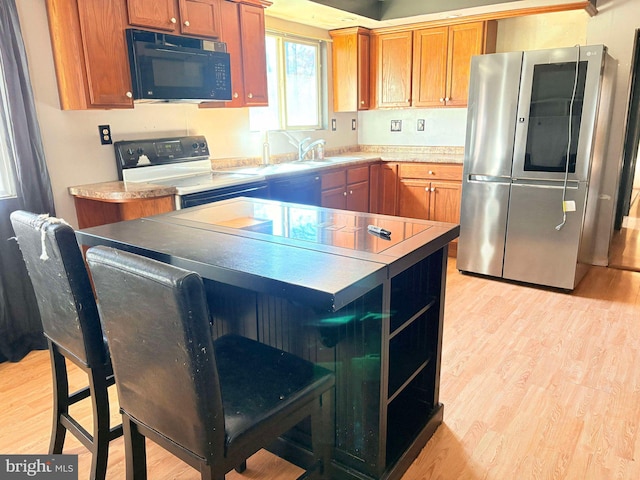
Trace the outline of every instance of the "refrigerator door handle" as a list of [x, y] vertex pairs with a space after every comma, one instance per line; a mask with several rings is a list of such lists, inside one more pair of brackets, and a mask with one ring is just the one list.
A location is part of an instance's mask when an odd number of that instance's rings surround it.
[[485, 183], [492, 183], [511, 184], [511, 178], [507, 176], [498, 176], [486, 175], [470, 174], [468, 177], [468, 181], [478, 183], [482, 182]]

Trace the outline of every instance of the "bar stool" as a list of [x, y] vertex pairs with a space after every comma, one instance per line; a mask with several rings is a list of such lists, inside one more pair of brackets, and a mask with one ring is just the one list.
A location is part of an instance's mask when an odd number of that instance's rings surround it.
[[[108, 387], [114, 384], [113, 372], [88, 274], [73, 229], [61, 220], [24, 211], [15, 211], [9, 215], [33, 286], [39, 309], [44, 333], [48, 341], [53, 377], [53, 423], [49, 451], [50, 455], [62, 453], [65, 435], [68, 430], [92, 453], [91, 480], [104, 480], [106, 472], [109, 442], [122, 435], [122, 424], [110, 429], [110, 414], [108, 394]], [[89, 433], [69, 412], [69, 406], [89, 397], [91, 398], [93, 415], [93, 434]], [[70, 394], [66, 360], [71, 361], [88, 375], [88, 386]]]
[[246, 459], [306, 418], [311, 417], [314, 464], [301, 478], [330, 478], [334, 425], [331, 415], [334, 376], [332, 372], [288, 353], [240, 336], [226, 335], [213, 342], [210, 318], [201, 277], [195, 273], [137, 255], [106, 247], [89, 248], [86, 256], [94, 283], [101, 317], [110, 347], [123, 420], [128, 480], [146, 480], [145, 438], [150, 439], [201, 472], [201, 479], [223, 480], [228, 470], [244, 468]]

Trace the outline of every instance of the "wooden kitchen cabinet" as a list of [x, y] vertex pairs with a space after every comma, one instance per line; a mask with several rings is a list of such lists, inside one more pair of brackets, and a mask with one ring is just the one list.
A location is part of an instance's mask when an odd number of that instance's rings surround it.
[[[265, 30], [264, 21], [264, 2], [257, 1], [250, 3], [240, 3], [233, 1], [223, 1], [221, 7], [222, 16], [224, 20], [221, 27], [221, 40], [227, 44], [227, 50], [230, 55], [232, 87], [232, 101], [222, 104], [226, 107], [241, 107], [268, 106], [268, 88], [266, 68]], [[217, 108], [221, 106], [220, 102], [200, 103], [201, 108]]]
[[224, 0], [177, 0], [148, 0], [127, 0], [128, 17], [130, 25], [155, 29], [187, 35], [211, 38], [219, 38], [221, 34], [221, 4]]
[[124, 31], [127, 26], [127, 13], [124, 1], [95, 2], [94, 0], [47, 0], [47, 10], [61, 109], [66, 110], [122, 108], [133, 108], [130, 72]]
[[369, 212], [369, 165], [356, 166], [324, 173], [321, 180], [321, 206], [323, 207], [364, 212]]
[[370, 166], [370, 195], [369, 204], [371, 213], [375, 213], [389, 215], [397, 215], [397, 199], [398, 167], [398, 163], [386, 162], [382, 162]]
[[[452, 164], [407, 163], [399, 165], [398, 174], [399, 179], [398, 188], [398, 215], [403, 216], [459, 224], [460, 216], [462, 181], [462, 165]], [[455, 256], [457, 250], [457, 243], [451, 244], [450, 253]]]
[[475, 55], [495, 52], [496, 21], [459, 24], [443, 27], [422, 29], [414, 31], [413, 76], [413, 105], [419, 107], [448, 106], [466, 106], [467, 100], [471, 57]]
[[372, 53], [374, 77], [373, 85], [374, 89], [375, 106], [379, 108], [390, 107], [411, 107], [412, 53], [413, 35], [411, 30], [381, 34], [374, 32], [372, 36]]
[[360, 27], [329, 31], [333, 40], [332, 49], [333, 81], [333, 100], [335, 112], [349, 112], [370, 109], [370, 30]]
[[268, 106], [268, 92], [266, 58], [265, 41], [265, 28], [264, 7], [260, 6], [241, 3], [239, 9], [242, 52], [244, 99], [244, 106]]
[[372, 48], [375, 60], [375, 104], [377, 108], [394, 107], [403, 107], [466, 106], [471, 57], [475, 55], [495, 52], [496, 21], [486, 21], [457, 24], [385, 33], [374, 32]]

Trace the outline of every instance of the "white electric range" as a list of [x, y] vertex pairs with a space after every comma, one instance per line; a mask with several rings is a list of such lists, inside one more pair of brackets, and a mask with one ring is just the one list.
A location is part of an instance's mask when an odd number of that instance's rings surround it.
[[188, 207], [239, 196], [267, 197], [268, 189], [265, 177], [255, 173], [218, 171], [212, 170], [208, 144], [204, 136], [186, 136], [178, 137], [114, 142], [119, 179], [128, 182], [140, 182], [175, 187], [177, 191], [176, 202], [176, 209]]

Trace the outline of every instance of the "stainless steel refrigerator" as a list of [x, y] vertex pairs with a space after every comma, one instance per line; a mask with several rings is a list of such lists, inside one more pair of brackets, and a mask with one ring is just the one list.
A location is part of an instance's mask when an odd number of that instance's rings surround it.
[[501, 53], [472, 57], [462, 193], [461, 224], [457, 261], [458, 270], [572, 290], [589, 268], [593, 253], [598, 201], [607, 137], [610, 98], [615, 72], [615, 64], [601, 45], [533, 51]]

